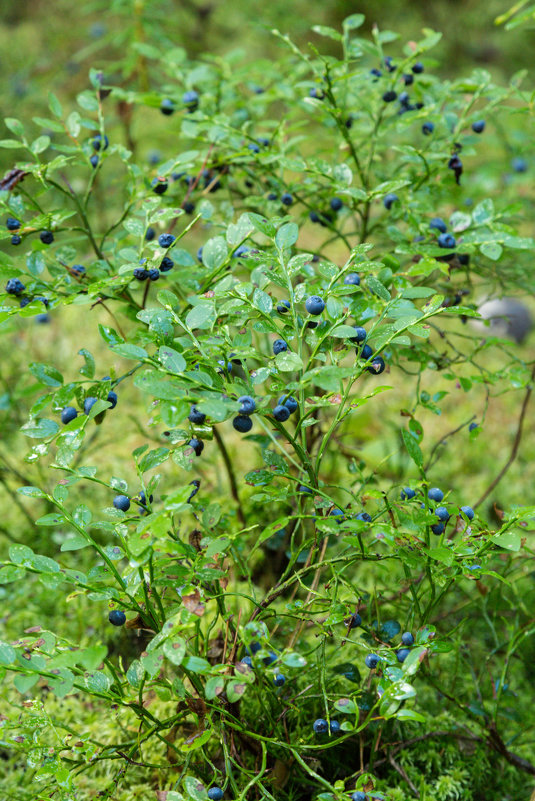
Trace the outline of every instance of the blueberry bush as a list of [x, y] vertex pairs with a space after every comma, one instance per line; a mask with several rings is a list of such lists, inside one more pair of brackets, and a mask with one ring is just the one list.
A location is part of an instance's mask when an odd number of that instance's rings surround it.
[[[161, 49], [148, 29], [112, 74], [94, 68], [71, 109], [50, 92], [48, 117], [5, 118], [2, 252], [2, 484], [23, 528], [4, 525], [0, 585], [5, 613], [0, 653], [2, 746], [12, 767], [3, 779], [7, 797], [22, 799], [294, 800], [529, 799], [535, 773], [530, 695], [534, 650], [531, 484], [506, 508], [492, 501], [520, 449], [535, 370], [529, 354], [478, 321], [477, 297], [534, 292], [531, 236], [532, 90], [520, 72], [502, 87], [482, 68], [460, 78], [440, 79], [433, 51], [441, 35], [426, 29], [418, 41], [403, 42], [388, 29], [361, 36], [362, 14], [352, 14], [339, 29], [315, 26], [315, 44], [303, 49], [277, 30], [278, 59], [243, 61], [238, 52], [193, 60], [178, 46]], [[497, 464], [484, 426], [496, 398], [511, 397], [509, 450]], [[162, 152], [147, 159], [139, 146], [154, 125]], [[23, 435], [29, 446], [20, 461], [15, 447]], [[454, 449], [457, 469], [445, 466]]]

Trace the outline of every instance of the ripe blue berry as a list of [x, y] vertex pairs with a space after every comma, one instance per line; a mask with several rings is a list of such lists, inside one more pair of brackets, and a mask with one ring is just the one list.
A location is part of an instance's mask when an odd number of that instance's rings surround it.
[[279, 397], [277, 404], [286, 406], [292, 415], [298, 408], [298, 402], [294, 397], [290, 396], [286, 396], [282, 395], [284, 396]]
[[123, 495], [119, 495], [114, 498], [113, 503], [114, 507], [124, 512], [128, 511], [130, 507], [130, 500], [127, 496]]
[[330, 723], [330, 732], [333, 736], [334, 735], [338, 734], [341, 730], [341, 725], [339, 721], [337, 720], [331, 720]]
[[241, 405], [239, 412], [240, 415], [251, 415], [255, 412], [256, 404], [254, 398], [247, 395], [245, 395], [238, 398], [238, 401]]
[[15, 245], [19, 245], [22, 243], [22, 239], [19, 235], [15, 234], [11, 237], [11, 244], [17, 246]]
[[335, 212], [340, 210], [343, 206], [343, 201], [338, 197], [333, 197], [330, 201], [330, 208]]
[[355, 336], [350, 337], [350, 341], [354, 343], [361, 344], [366, 341], [367, 334], [366, 329], [362, 327], [354, 326]]
[[275, 675], [274, 680], [274, 684], [279, 687], [284, 685], [286, 678], [284, 675], [280, 673]]
[[40, 239], [43, 244], [47, 244], [47, 245], [51, 244], [54, 240], [54, 236], [52, 232], [48, 231], [42, 231], [40, 234]]
[[527, 171], [528, 167], [526, 160], [520, 157], [515, 157], [511, 162], [512, 169], [516, 172], [523, 173]]
[[172, 100], [168, 98], [164, 98], [161, 103], [160, 107], [161, 113], [168, 116], [173, 114], [175, 110], [175, 106]]
[[205, 421], [206, 415], [198, 410], [196, 406], [192, 406], [188, 418], [191, 423], [198, 425], [202, 425]]
[[394, 193], [389, 193], [384, 197], [383, 202], [383, 204], [387, 210], [390, 210], [393, 204], [399, 200], [398, 196]]
[[155, 281], [159, 279], [160, 277], [160, 273], [158, 269], [150, 269], [148, 272], [148, 277], [151, 281]]
[[275, 201], [278, 200], [278, 197], [276, 193], [272, 192], [268, 194], [267, 199], [271, 201]]
[[286, 405], [277, 405], [273, 411], [273, 415], [277, 421], [281, 422], [285, 422], [290, 416], [290, 412]]
[[305, 305], [307, 312], [313, 315], [318, 315], [322, 313], [325, 307], [325, 304], [322, 298], [316, 295], [312, 295], [307, 298]]
[[190, 90], [183, 94], [182, 101], [190, 113], [194, 111], [198, 108], [199, 102], [199, 97], [198, 93], [194, 90]]
[[473, 510], [470, 506], [463, 506], [459, 509], [470, 521], [474, 519], [475, 514]]
[[258, 144], [254, 143], [252, 143], [247, 146], [249, 150], [256, 154], [260, 152], [260, 148]]
[[161, 234], [158, 239], [158, 242], [161, 247], [166, 249], [170, 247], [175, 241], [175, 236], [169, 233]]
[[443, 219], [439, 217], [435, 217], [430, 221], [429, 226], [430, 228], [439, 230], [442, 234], [447, 232], [447, 226]]
[[8, 217], [6, 221], [6, 226], [9, 231], [13, 231], [18, 230], [21, 226], [21, 222], [17, 219], [13, 217]]
[[107, 396], [107, 400], [111, 405], [112, 410], [116, 407], [118, 400], [118, 394], [113, 391], [109, 391]]
[[424, 72], [424, 65], [420, 62], [416, 62], [412, 67], [411, 69], [414, 74], [420, 74]]
[[360, 284], [360, 277], [358, 273], [348, 273], [344, 278], [344, 284], [347, 285], [359, 286]]
[[161, 177], [156, 177], [151, 181], [151, 185], [152, 189], [155, 194], [163, 194], [167, 191], [168, 187], [168, 182], [166, 178], [159, 176]]
[[110, 623], [115, 626], [119, 627], [125, 624], [126, 620], [126, 616], [124, 612], [119, 610], [111, 610], [108, 617]]
[[410, 650], [407, 648], [397, 649], [396, 654], [397, 658], [400, 663], [404, 662], [410, 653]]
[[154, 228], [150, 227], [148, 227], [145, 233], [145, 240], [148, 242], [153, 241], [156, 235], [156, 232]]
[[434, 535], [440, 536], [444, 531], [445, 527], [443, 523], [439, 523], [431, 526], [431, 529]]
[[287, 312], [291, 307], [291, 303], [287, 300], [281, 300], [277, 305], [276, 309], [278, 313], [283, 314], [287, 313]]
[[283, 204], [287, 206], [291, 206], [294, 202], [293, 197], [290, 193], [283, 193], [280, 199]]
[[437, 240], [439, 247], [447, 249], [452, 249], [456, 247], [456, 239], [452, 234], [448, 233], [443, 233], [439, 235], [438, 240]]
[[70, 406], [63, 407], [61, 414], [61, 421], [63, 424], [67, 424], [76, 418], [78, 413], [74, 407]]
[[84, 412], [87, 416], [89, 414], [93, 406], [97, 401], [98, 399], [95, 397], [89, 396], [91, 397], [87, 397], [84, 401]]
[[373, 654], [368, 654], [365, 658], [365, 662], [366, 666], [370, 669], [375, 669], [380, 661], [380, 657], [376, 654], [371, 653]]
[[323, 100], [325, 96], [323, 91], [318, 88], [314, 87], [309, 90], [309, 96], [316, 99]]
[[240, 660], [241, 662], [242, 663], [252, 668], [253, 665], [252, 660], [250, 656], [246, 655]]
[[313, 490], [303, 485], [300, 485], [298, 489], [299, 494], [300, 493], [309, 494], [313, 494]]
[[[360, 357], [364, 360], [368, 361], [373, 354], [373, 351], [369, 344], [365, 344], [362, 348], [360, 352]], [[358, 349], [356, 349], [357, 355], [359, 355], [358, 353]]]
[[473, 422], [469, 424], [469, 429], [468, 429], [470, 432], [478, 428], [478, 423], [474, 422]]
[[161, 272], [166, 272], [172, 269], [174, 265], [174, 263], [172, 259], [167, 256], [165, 256], [162, 260], [159, 268]]
[[381, 373], [385, 370], [385, 363], [384, 359], [380, 356], [374, 356], [372, 361], [368, 368], [368, 372], [377, 375]]
[[[145, 492], [141, 491], [136, 499], [145, 507], [147, 506], [147, 502]], [[153, 503], [153, 496], [152, 493], [149, 497], [149, 503]], [[144, 511], [143, 509], [140, 511]]]
[[357, 791], [353, 793], [351, 797], [351, 801], [367, 801], [368, 797], [365, 793], [360, 791]]
[[285, 341], [281, 339], [276, 339], [278, 340], [275, 340], [272, 347], [273, 347], [273, 351], [274, 355], [278, 355], [280, 353], [288, 350], [288, 345]]
[[439, 520], [443, 522], [447, 522], [449, 520], [450, 516], [449, 512], [448, 511], [445, 507], [437, 507], [435, 511], [435, 515], [437, 516]]
[[413, 634], [410, 632], [404, 632], [401, 637], [401, 641], [403, 645], [408, 646], [412, 646], [415, 642]]
[[428, 495], [429, 499], [435, 502], [441, 502], [444, 497], [444, 492], [440, 489], [435, 487], [428, 490]]
[[412, 488], [406, 487], [402, 490], [401, 495], [401, 499], [404, 500], [409, 500], [415, 497], [416, 493]]
[[385, 92], [382, 96], [383, 101], [386, 103], [394, 102], [397, 98], [397, 94], [394, 90], [390, 90]]
[[207, 793], [208, 797], [211, 801], [221, 801], [224, 794], [222, 789], [218, 786], [214, 786], [209, 789]]
[[242, 244], [237, 248], [233, 251], [232, 257], [237, 258], [239, 258], [247, 256], [250, 250], [248, 247]]
[[350, 618], [349, 623], [349, 628], [352, 629], [358, 627], [362, 624], [362, 619], [359, 613], [353, 613]]
[[435, 125], [431, 122], [427, 121], [422, 126], [422, 133], [427, 136], [432, 134], [434, 130]]
[[89, 158], [90, 163], [94, 170], [98, 166], [99, 162], [99, 158], [98, 155], [94, 154]]
[[371, 70], [370, 68], [370, 73], [373, 77], [377, 79], [381, 77], [382, 75], [382, 71], [376, 68], [372, 68]]
[[140, 281], [144, 281], [148, 279], [149, 277], [149, 271], [146, 270], [142, 268], [136, 268], [133, 272], [133, 277], [138, 280]]
[[17, 296], [21, 294], [25, 289], [25, 285], [17, 278], [13, 278], [8, 280], [7, 284], [5, 289], [7, 293]]
[[474, 122], [473, 122], [471, 127], [474, 132], [478, 134], [482, 133], [485, 128], [485, 120], [478, 120]]
[[232, 423], [235, 430], [241, 433], [246, 433], [251, 430], [253, 423], [249, 416], [243, 415], [238, 415], [233, 419]]
[[200, 456], [204, 448], [204, 443], [200, 439], [196, 438], [192, 438], [188, 444], [195, 452], [196, 456]]
[[97, 134], [93, 139], [91, 143], [94, 150], [96, 151], [100, 151], [102, 146], [103, 151], [107, 149], [109, 145], [109, 141], [107, 136], [102, 137], [102, 134]]
[[322, 734], [327, 733], [329, 728], [328, 724], [326, 720], [321, 718], [314, 721], [313, 730], [315, 734]]
[[354, 516], [358, 520], [360, 520], [366, 522], [372, 522], [372, 519], [368, 512], [361, 512]]
[[414, 76], [413, 75], [409, 73], [410, 74], [403, 74], [402, 78], [405, 85], [405, 86], [409, 86], [413, 84], [414, 80]]

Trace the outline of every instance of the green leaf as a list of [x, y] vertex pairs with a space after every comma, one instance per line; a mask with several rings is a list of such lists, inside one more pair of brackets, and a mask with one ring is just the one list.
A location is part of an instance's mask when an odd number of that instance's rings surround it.
[[18, 487], [17, 491], [21, 494], [26, 496], [31, 497], [41, 498], [46, 497], [46, 493], [37, 487], [29, 486]]
[[26, 436], [33, 438], [45, 438], [53, 436], [59, 431], [59, 426], [55, 421], [43, 418], [36, 418], [35, 420], [31, 420], [21, 427], [21, 432]]
[[219, 236], [207, 241], [203, 246], [202, 257], [203, 263], [209, 270], [216, 270], [224, 264], [228, 258], [228, 248], [224, 238]]
[[0, 641], [0, 664], [5, 665], [11, 664], [15, 661], [16, 655], [15, 649], [10, 645], [6, 642]]
[[105, 326], [98, 324], [99, 332], [102, 338], [110, 348], [115, 345], [122, 344], [124, 340], [113, 328]]
[[119, 344], [111, 346], [114, 353], [127, 359], [140, 360], [147, 358], [148, 354], [146, 350], [140, 347], [130, 344]]
[[207, 700], [212, 700], [218, 696], [223, 692], [225, 684], [223, 676], [214, 676], [209, 678], [205, 686], [205, 696]]
[[351, 15], [343, 20], [343, 26], [344, 30], [352, 30], [357, 29], [362, 26], [365, 20], [365, 15], [358, 13]]
[[165, 656], [175, 665], [180, 665], [184, 658], [186, 651], [186, 643], [182, 638], [173, 636], [164, 642], [163, 649], [162, 649]]
[[139, 468], [142, 473], [144, 473], [158, 466], [167, 460], [170, 454], [169, 448], [158, 448], [151, 451], [144, 456], [139, 463]]
[[275, 357], [275, 362], [278, 369], [283, 372], [289, 372], [302, 369], [304, 365], [300, 356], [292, 351], [288, 350], [280, 353]]
[[158, 357], [161, 364], [169, 371], [173, 373], [180, 374], [184, 372], [187, 366], [184, 357], [174, 349], [167, 346], [160, 346], [158, 353]]
[[402, 431], [402, 437], [407, 450], [411, 458], [418, 467], [423, 467], [423, 454], [418, 444], [412, 434], [404, 428]]
[[30, 148], [31, 152], [36, 155], [41, 153], [45, 151], [50, 145], [51, 141], [49, 135], [42, 135], [32, 142]]
[[211, 667], [208, 661], [201, 657], [189, 656], [183, 664], [185, 669], [194, 673], [206, 673], [210, 672]]
[[28, 367], [29, 371], [44, 385], [54, 387], [60, 387], [63, 383], [63, 376], [57, 369], [52, 366], [42, 363], [30, 363]]
[[214, 304], [212, 302], [204, 301], [192, 308], [186, 317], [186, 325], [191, 329], [209, 329], [215, 320], [216, 316]]
[[507, 550], [515, 551], [519, 551], [521, 546], [521, 534], [516, 531], [507, 531], [503, 533], [494, 535], [490, 538], [496, 545]]
[[289, 248], [297, 242], [299, 231], [297, 224], [293, 223], [286, 223], [277, 231], [275, 239], [276, 245], [282, 250]]
[[353, 714], [357, 712], [357, 707], [354, 701], [348, 698], [342, 698], [335, 701], [334, 708], [338, 711], [347, 714]]
[[479, 249], [482, 254], [493, 261], [497, 261], [501, 256], [503, 252], [503, 247], [499, 243], [495, 242], [487, 242], [480, 245]]
[[62, 107], [56, 95], [49, 91], [48, 98], [48, 105], [50, 110], [55, 117], [60, 118], [62, 117]]
[[84, 358], [85, 365], [80, 368], [79, 372], [83, 375], [90, 379], [94, 378], [95, 372], [95, 367], [96, 367], [94, 358], [88, 350], [84, 349], [79, 350], [78, 353], [80, 355]]
[[366, 278], [366, 284], [369, 289], [372, 292], [382, 299], [386, 301], [390, 301], [390, 294], [386, 288], [376, 277], [372, 275], [368, 275]]

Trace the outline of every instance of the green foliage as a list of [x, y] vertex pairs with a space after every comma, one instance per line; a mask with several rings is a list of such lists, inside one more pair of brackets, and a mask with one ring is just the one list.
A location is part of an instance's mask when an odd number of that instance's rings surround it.
[[[478, 314], [474, 295], [534, 291], [528, 175], [509, 175], [510, 139], [518, 156], [531, 157], [531, 90], [522, 90], [522, 74], [500, 87], [484, 69], [454, 80], [440, 80], [430, 67], [440, 35], [426, 28], [420, 41], [401, 45], [391, 30], [360, 36], [364, 16], [353, 13], [340, 28], [314, 27], [331, 50], [298, 47], [289, 36], [274, 30], [281, 56], [275, 61], [242, 62], [238, 55], [192, 60], [183, 49], [151, 45], [152, 25], [116, 65], [119, 86], [96, 69], [70, 109], [50, 91], [48, 116], [5, 120], [9, 133], [0, 146], [18, 159], [0, 194], [2, 214], [20, 219], [21, 245], [10, 245], [12, 231], [2, 232], [1, 277], [23, 281], [24, 290], [0, 297], [0, 326], [9, 349], [39, 314], [72, 315], [77, 330], [55, 351], [37, 347], [28, 364], [14, 364], [1, 405], [7, 443], [27, 437], [27, 454], [10, 472], [14, 503], [32, 524], [27, 542], [14, 535], [0, 569], [3, 598], [13, 611], [0, 650], [0, 669], [10, 707], [3, 717], [3, 743], [32, 774], [31, 798], [91, 798], [96, 785], [101, 798], [206, 799], [209, 786], [222, 786], [228, 799], [346, 799], [357, 789], [376, 799], [449, 798], [528, 798], [533, 722], [526, 687], [533, 678], [533, 588], [526, 530], [535, 513], [529, 498], [489, 519], [458, 475], [447, 485], [441, 472], [445, 432], [434, 446], [428, 433], [452, 395], [481, 390], [486, 399], [479, 427], [467, 433], [474, 415], [456, 421], [454, 434], [467, 452], [477, 444], [491, 397], [520, 390], [528, 401], [534, 366], [505, 341], [469, 327]], [[155, 170], [136, 153], [135, 132], [164, 120], [165, 156]], [[375, 421], [380, 458], [359, 454], [361, 428]], [[441, 528], [427, 490], [440, 485], [450, 520]], [[443, 248], [430, 221], [442, 216], [457, 241]], [[326, 303], [320, 315], [308, 314], [304, 301], [315, 294]], [[52, 606], [65, 612], [57, 631], [46, 624]], [[110, 611], [126, 612], [125, 628], [105, 622]], [[110, 465], [99, 450], [108, 441], [119, 453]], [[401, 634], [409, 630], [415, 638], [402, 659]], [[32, 592], [40, 602], [40, 615], [24, 604]], [[315, 735], [313, 722], [325, 718], [329, 733]], [[241, 410], [245, 394], [255, 399], [254, 414]], [[485, 485], [495, 477], [494, 464], [484, 464]], [[488, 124], [482, 136], [470, 128], [480, 118]], [[68, 423], [60, 420], [65, 406], [78, 412]], [[129, 498], [126, 510], [113, 505], [117, 494]], [[355, 326], [366, 328], [366, 342], [356, 342]]]

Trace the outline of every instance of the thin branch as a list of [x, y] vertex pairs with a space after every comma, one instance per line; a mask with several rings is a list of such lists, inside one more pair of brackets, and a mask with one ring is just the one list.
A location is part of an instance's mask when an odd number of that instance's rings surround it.
[[238, 492], [237, 484], [231, 460], [223, 440], [216, 426], [214, 426], [213, 429], [214, 437], [222, 456], [227, 472], [232, 496], [236, 503], [237, 507], [237, 512], [240, 523], [244, 528], [246, 525], [246, 521]]

